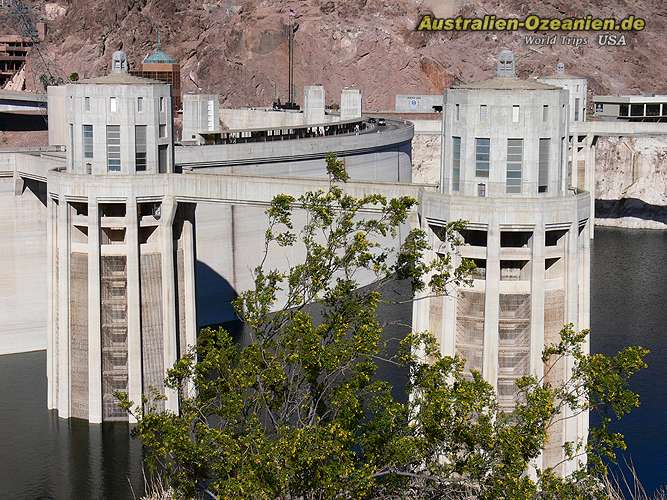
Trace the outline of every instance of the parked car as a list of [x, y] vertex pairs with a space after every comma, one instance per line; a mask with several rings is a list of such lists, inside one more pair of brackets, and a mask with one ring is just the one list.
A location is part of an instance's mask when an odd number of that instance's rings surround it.
[[380, 126], [386, 126], [386, 120], [383, 118], [379, 118], [377, 123], [379, 127]]
[[378, 122], [377, 121], [375, 118], [372, 117], [368, 119], [368, 121], [370, 124], [374, 124]]

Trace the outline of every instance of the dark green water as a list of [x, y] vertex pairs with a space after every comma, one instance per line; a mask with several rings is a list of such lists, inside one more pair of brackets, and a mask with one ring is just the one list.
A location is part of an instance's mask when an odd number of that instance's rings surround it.
[[63, 420], [46, 410], [46, 352], [40, 352], [0, 356], [0, 499], [56, 499], [60, 500], [113, 499], [134, 499], [130, 482], [138, 496], [142, 495], [141, 445], [128, 439], [128, 426], [121, 424], [90, 425], [79, 420]]
[[592, 351], [613, 354], [628, 345], [641, 345], [652, 350], [647, 360], [649, 367], [638, 375], [633, 384], [633, 389], [641, 395], [641, 407], [623, 419], [615, 428], [626, 436], [628, 450], [620, 461], [623, 466], [626, 460], [633, 463], [645, 488], [650, 492], [667, 483], [667, 431], [667, 291], [667, 232], [657, 231], [618, 229], [596, 229], [592, 258], [591, 281], [591, 347]]
[[[141, 446], [129, 439], [127, 426], [118, 424], [90, 425], [76, 420], [64, 421], [46, 410], [46, 352], [24, 354], [0, 356], [0, 499], [133, 499], [131, 484], [139, 497], [141, 486]], [[667, 433], [665, 429], [667, 420], [667, 352], [667, 232], [608, 229], [597, 229], [593, 248], [591, 304], [592, 351], [614, 353], [627, 344], [641, 344], [651, 349], [649, 368], [637, 378], [634, 388], [642, 395], [642, 407], [617, 427], [625, 434], [629, 445], [627, 457], [633, 461], [646, 488], [652, 490], [667, 482]]]

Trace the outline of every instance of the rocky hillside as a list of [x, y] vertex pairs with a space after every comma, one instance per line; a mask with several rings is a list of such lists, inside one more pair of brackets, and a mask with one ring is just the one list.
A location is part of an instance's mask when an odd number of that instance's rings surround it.
[[[664, 75], [667, 47], [667, 4], [662, 0], [612, 0], [602, 3], [596, 0], [259, 0], [112, 0], [58, 0], [54, 2], [30, 1], [34, 17], [48, 21], [49, 33], [41, 51], [33, 53], [28, 66], [28, 86], [39, 88], [39, 76], [48, 71], [63, 77], [76, 71], [82, 78], [107, 72], [111, 52], [122, 47], [129, 55], [132, 63], [136, 64], [153, 48], [158, 28], [164, 49], [182, 63], [183, 89], [219, 92], [224, 106], [269, 104], [276, 93], [284, 98], [287, 92], [285, 24], [290, 7], [297, 15], [295, 87], [300, 100], [304, 84], [323, 83], [331, 102], [336, 101], [343, 86], [361, 87], [368, 111], [392, 109], [395, 93], [437, 93], [454, 81], [486, 78], [493, 73], [495, 54], [504, 46], [517, 52], [521, 77], [531, 77], [550, 73], [558, 60], [565, 61], [571, 72], [588, 76], [591, 90], [596, 93], [667, 91]], [[524, 44], [525, 33], [418, 33], [414, 31], [421, 14], [430, 12], [440, 16], [467, 15], [523, 16], [531, 13], [560, 17], [591, 14], [621, 18], [631, 14], [647, 18], [647, 30], [629, 35], [627, 47], [600, 47], [594, 34], [587, 34], [590, 43], [584, 47], [561, 46], [532, 47]], [[11, 26], [13, 20], [0, 20], [0, 25]]]
[[598, 224], [616, 226], [667, 229], [667, 138], [662, 137], [623, 138], [601, 138], [596, 148], [596, 220]]
[[[566, 62], [568, 72], [588, 77], [590, 94], [655, 92], [667, 93], [664, 67], [667, 62], [667, 3], [663, 0], [452, 0], [196, 0], [185, 2], [177, 0], [35, 0], [24, 2], [31, 7], [29, 18], [48, 21], [49, 31], [45, 42], [30, 56], [25, 77], [29, 89], [42, 90], [40, 75], [50, 74], [63, 78], [76, 71], [82, 78], [107, 73], [111, 53], [119, 48], [126, 51], [135, 66], [152, 50], [159, 29], [163, 49], [181, 62], [183, 89], [220, 93], [222, 106], [268, 105], [276, 95], [284, 99], [287, 94], [287, 60], [286, 25], [291, 8], [299, 27], [296, 33], [295, 82], [297, 101], [302, 102], [302, 86], [319, 82], [325, 86], [329, 104], [338, 101], [341, 88], [351, 85], [362, 89], [366, 111], [392, 110], [396, 93], [438, 93], [454, 82], [489, 78], [494, 72], [496, 55], [504, 46], [516, 51], [520, 76], [526, 78], [550, 74], [558, 61]], [[637, 217], [637, 224], [645, 226], [665, 225], [667, 214], [654, 213], [667, 203], [664, 187], [667, 180], [667, 143], [648, 139], [637, 142], [602, 141], [598, 148], [597, 198], [602, 200], [598, 209], [612, 225], [622, 217], [650, 214], [645, 218]], [[437, 16], [525, 16], [529, 14], [557, 17], [593, 15], [621, 18], [631, 15], [647, 19], [646, 30], [626, 35], [627, 47], [599, 47], [595, 34], [583, 34], [589, 44], [578, 47], [564, 45], [526, 46], [524, 33], [418, 33], [414, 30], [422, 14], [431, 12]], [[425, 180], [440, 154], [436, 138], [418, 138], [415, 146], [431, 153], [415, 164], [415, 178]], [[0, 31], [20, 30], [19, 22], [0, 7]], [[16, 142], [6, 133], [0, 135], [0, 143]], [[632, 168], [643, 176], [633, 179]]]

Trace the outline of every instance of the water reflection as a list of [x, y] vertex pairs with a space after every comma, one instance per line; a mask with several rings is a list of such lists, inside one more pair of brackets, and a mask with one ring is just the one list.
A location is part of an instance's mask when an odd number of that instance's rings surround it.
[[593, 248], [591, 276], [591, 347], [592, 351], [613, 354], [628, 345], [641, 345], [652, 350], [647, 360], [649, 367], [638, 375], [631, 386], [641, 396], [641, 406], [614, 428], [625, 435], [628, 449], [621, 461], [632, 461], [644, 486], [649, 492], [667, 483], [667, 457], [664, 452], [667, 445], [667, 434], [663, 431], [667, 417], [667, 386], [663, 382], [667, 377], [667, 232], [659, 231], [597, 228]]
[[118, 499], [133, 498], [133, 489], [139, 497], [142, 492], [141, 447], [138, 442], [128, 439], [128, 425], [113, 423], [94, 425], [75, 419], [65, 420], [46, 410], [46, 352], [0, 356], [0, 458], [0, 498], [84, 499]]

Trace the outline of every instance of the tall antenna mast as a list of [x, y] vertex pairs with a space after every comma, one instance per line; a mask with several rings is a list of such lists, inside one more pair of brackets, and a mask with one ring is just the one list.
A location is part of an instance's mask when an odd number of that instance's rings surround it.
[[[294, 35], [299, 28], [299, 24], [295, 22], [295, 14], [294, 10], [290, 8], [288, 12], [287, 32], [288, 44], [288, 97], [287, 102], [283, 104], [274, 96], [273, 109], [281, 109], [298, 110], [299, 106], [294, 102], [296, 97], [294, 90], [294, 46], [295, 48]], [[276, 89], [274, 84], [274, 95]]]
[[295, 23], [295, 14], [294, 10], [290, 8], [288, 12], [288, 88], [288, 102], [284, 105], [285, 109], [299, 109], [298, 105], [295, 102], [296, 98], [294, 90], [294, 46], [295, 48], [294, 35], [299, 27], [298, 23]]

